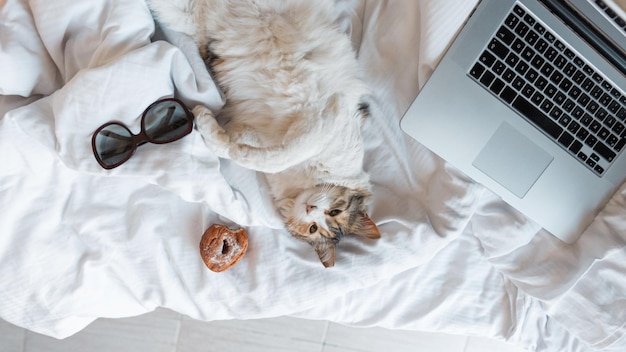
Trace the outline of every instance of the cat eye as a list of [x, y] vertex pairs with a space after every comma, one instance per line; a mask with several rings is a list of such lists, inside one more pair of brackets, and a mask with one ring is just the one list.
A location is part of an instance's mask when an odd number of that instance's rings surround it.
[[341, 213], [342, 211], [339, 209], [335, 209], [331, 210], [328, 214], [329, 216], [333, 217]]
[[309, 233], [311, 234], [315, 233], [318, 229], [317, 225], [316, 224], [312, 224], [309, 228]]
[[192, 132], [194, 117], [190, 110], [179, 100], [174, 98], [166, 98], [152, 103], [143, 113], [141, 119], [141, 132], [136, 135], [131, 132], [129, 128], [118, 122], [110, 122], [103, 125], [95, 131], [92, 137], [92, 147], [95, 158], [104, 169], [112, 169], [129, 160], [139, 146], [148, 143], [161, 144], [173, 142]]

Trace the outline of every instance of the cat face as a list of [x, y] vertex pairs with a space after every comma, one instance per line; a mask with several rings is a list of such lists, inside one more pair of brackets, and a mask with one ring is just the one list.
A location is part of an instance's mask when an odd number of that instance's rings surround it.
[[335, 247], [344, 235], [357, 235], [374, 239], [380, 237], [380, 233], [374, 222], [370, 219], [366, 212], [365, 200], [371, 195], [367, 190], [355, 190], [346, 187], [324, 184], [305, 191], [298, 195], [288, 209], [284, 209], [285, 220], [288, 231], [296, 238], [307, 242], [314, 248], [325, 267], [333, 267], [335, 259]]

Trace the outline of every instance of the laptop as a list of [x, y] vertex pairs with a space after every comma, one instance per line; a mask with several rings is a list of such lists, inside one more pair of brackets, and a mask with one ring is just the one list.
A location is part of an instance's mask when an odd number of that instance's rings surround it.
[[478, 182], [483, 184], [525, 215], [566, 243], [574, 243], [626, 178], [626, 18], [620, 4], [610, 0], [481, 0], [427, 82], [401, 120], [401, 128], [406, 133]]

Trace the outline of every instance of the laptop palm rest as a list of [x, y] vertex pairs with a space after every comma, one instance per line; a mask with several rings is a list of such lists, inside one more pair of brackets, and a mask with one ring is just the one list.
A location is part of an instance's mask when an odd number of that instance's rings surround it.
[[503, 122], [489, 140], [471, 164], [520, 198], [524, 197], [528, 191], [552, 161], [553, 157], [507, 123]]

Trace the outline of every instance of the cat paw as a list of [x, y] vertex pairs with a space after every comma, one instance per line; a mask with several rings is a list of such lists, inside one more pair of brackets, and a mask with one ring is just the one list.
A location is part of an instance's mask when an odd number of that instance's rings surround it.
[[230, 155], [232, 160], [236, 161], [240, 165], [249, 169], [267, 173], [276, 173], [284, 170], [286, 167], [284, 163], [280, 163], [278, 158], [275, 157], [271, 149], [265, 149], [243, 144], [233, 144], [228, 150], [228, 154]]
[[194, 107], [192, 111], [195, 117], [196, 127], [200, 133], [206, 146], [215, 154], [219, 157], [224, 158], [229, 158], [228, 150], [230, 146], [230, 139], [227, 133], [217, 122], [211, 110], [199, 104], [198, 106]]

